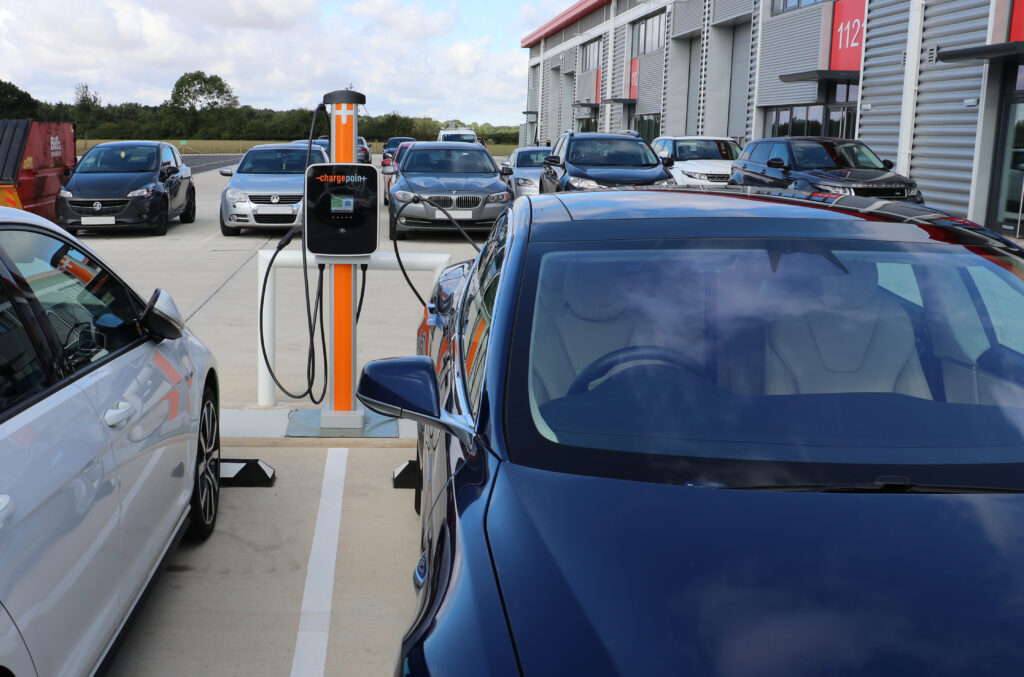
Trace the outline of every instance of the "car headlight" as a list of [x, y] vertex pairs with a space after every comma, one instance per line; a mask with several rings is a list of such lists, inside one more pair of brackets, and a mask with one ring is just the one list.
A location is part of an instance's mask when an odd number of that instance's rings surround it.
[[535, 185], [534, 181], [530, 179], [526, 178], [516, 178], [516, 185], [521, 186], [531, 186]]
[[128, 198], [139, 197], [148, 197], [152, 195], [155, 189], [155, 184], [151, 183], [141, 188], [128, 192], [127, 195]]
[[406, 202], [410, 201], [415, 197], [415, 193], [409, 191], [399, 190], [393, 193], [393, 197], [397, 200], [402, 202]]
[[846, 186], [831, 185], [825, 184], [815, 184], [814, 187], [825, 192], [843, 195], [854, 195], [854, 189]]
[[598, 183], [593, 179], [578, 177], [570, 177], [568, 183], [576, 188], [583, 189], [594, 189], [599, 187]]
[[247, 199], [245, 194], [241, 191], [237, 189], [233, 188], [228, 188], [225, 194], [225, 198], [230, 202], [243, 202]]
[[495, 203], [500, 202], [506, 202], [511, 199], [511, 195], [508, 191], [504, 191], [491, 194], [487, 197], [487, 202]]
[[664, 186], [677, 185], [675, 179], [671, 178], [661, 180], [657, 181], [652, 185], [660, 186]]
[[67, 199], [69, 199], [73, 198], [73, 194], [69, 191], [65, 189], [62, 188], [59, 192], [59, 197]]
[[704, 173], [681, 170], [682, 174], [690, 178], [697, 180], [704, 181], [709, 181], [708, 174]]
[[920, 193], [918, 186], [913, 184], [908, 186], [906, 191], [906, 195], [910, 197], [917, 197]]

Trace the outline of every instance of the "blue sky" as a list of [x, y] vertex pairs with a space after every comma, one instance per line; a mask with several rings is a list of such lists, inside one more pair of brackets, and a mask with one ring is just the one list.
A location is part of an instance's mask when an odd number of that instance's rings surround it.
[[[477, 0], [177, 0], [173, 4], [121, 0], [4, 0], [0, 6], [0, 79], [10, 81], [42, 101], [72, 101], [75, 84], [85, 81], [106, 103], [137, 102], [156, 105], [168, 98], [175, 80], [184, 72], [198, 70], [223, 76], [244, 104], [280, 109], [316, 104], [324, 92], [352, 85], [367, 95], [367, 109], [373, 116], [395, 110], [409, 115], [513, 125], [523, 121], [527, 56], [520, 39], [570, 5], [574, 0], [510, 0], [500, 3]], [[56, 17], [74, 17], [74, 21], [59, 21]]]

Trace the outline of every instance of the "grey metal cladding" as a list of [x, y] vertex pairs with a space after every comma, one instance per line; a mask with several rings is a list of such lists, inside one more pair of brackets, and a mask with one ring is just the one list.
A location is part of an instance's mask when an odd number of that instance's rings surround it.
[[820, 52], [823, 4], [817, 4], [804, 8], [785, 12], [776, 16], [765, 18], [760, 36], [761, 46], [761, 71], [758, 75], [758, 106], [765, 106], [815, 102], [817, 95], [817, 82], [782, 83], [778, 77], [785, 74], [815, 70], [820, 67]]
[[559, 122], [558, 132], [560, 133], [573, 128], [574, 119], [573, 114], [574, 109], [572, 105], [575, 100], [575, 77], [570, 75], [568, 76], [562, 75], [562, 91]]
[[[603, 75], [603, 79], [607, 79], [610, 83], [608, 98], [620, 98], [624, 96], [623, 87], [625, 76], [626, 37], [626, 25], [620, 25], [615, 28], [610, 69], [612, 73]], [[610, 110], [610, 129], [614, 131], [623, 127], [622, 104], [613, 103], [608, 106]]]
[[730, 90], [729, 100], [728, 135], [735, 137], [744, 137], [746, 132], [747, 110], [748, 99], [747, 78], [750, 68], [750, 31], [751, 25], [747, 23], [740, 23], [733, 26], [733, 45], [732, 68], [729, 86]]
[[704, 17], [704, 0], [677, 0], [674, 4], [672, 12], [672, 20], [670, 37], [686, 37], [698, 32], [702, 29]]
[[906, 48], [909, 19], [909, 4], [904, 0], [872, 0], [868, 6], [865, 39], [859, 137], [882, 157], [895, 160], [897, 156], [904, 77], [903, 54]]
[[572, 73], [576, 71], [576, 57], [578, 50], [575, 46], [566, 50], [562, 54], [562, 65], [561, 70], [563, 74]]
[[577, 102], [592, 103], [596, 103], [595, 98], [595, 92], [597, 84], [597, 69], [587, 71], [577, 74]]
[[759, 38], [761, 3], [757, 1], [753, 9], [751, 21], [750, 67], [748, 75], [747, 109], [746, 130], [745, 138], [749, 140], [755, 137], [755, 118], [756, 104], [755, 100], [757, 59]]
[[738, 19], [746, 19], [750, 17], [752, 13], [754, 5], [754, 0], [711, 0], [713, 4], [712, 11], [712, 23], [716, 24], [732, 22]]
[[538, 80], [539, 70], [539, 66], [531, 66], [528, 71], [528, 93], [526, 106], [525, 110], [532, 111], [536, 111], [538, 102], [539, 84]]
[[914, 136], [909, 174], [920, 186], [928, 203], [961, 214], [967, 214], [970, 199], [972, 170], [978, 122], [978, 105], [966, 105], [967, 100], [980, 98], [983, 73], [982, 64], [937, 62], [934, 58], [935, 48], [955, 49], [984, 44], [987, 40], [989, 0], [934, 0], [926, 4]]
[[662, 48], [639, 56], [639, 75], [636, 114], [660, 114], [662, 110], [665, 57], [664, 47]]

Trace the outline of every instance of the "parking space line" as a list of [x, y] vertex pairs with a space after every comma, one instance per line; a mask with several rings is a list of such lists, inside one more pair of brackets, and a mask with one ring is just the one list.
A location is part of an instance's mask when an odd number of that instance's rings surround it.
[[343, 492], [348, 453], [348, 448], [332, 448], [328, 450], [316, 523], [310, 552], [291, 673], [292, 677], [321, 677], [325, 674], [328, 642], [331, 621], [333, 590], [341, 521]]

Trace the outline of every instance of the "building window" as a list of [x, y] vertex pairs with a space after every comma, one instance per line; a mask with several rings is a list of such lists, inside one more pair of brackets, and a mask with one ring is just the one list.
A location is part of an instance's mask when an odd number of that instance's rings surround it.
[[638, 114], [633, 119], [633, 128], [649, 143], [661, 134], [661, 114]]
[[854, 139], [855, 127], [856, 102], [809, 105], [781, 106], [765, 108], [765, 135], [770, 137], [809, 136], [815, 137], [822, 136]]
[[600, 66], [600, 38], [581, 46], [580, 51], [580, 65], [578, 71], [583, 72], [598, 69]]
[[661, 49], [664, 45], [665, 27], [665, 13], [660, 13], [633, 23], [632, 28], [632, 35], [631, 58], [636, 58], [641, 55]]
[[827, 0], [772, 0], [772, 14], [778, 14], [787, 11], [820, 3]]

